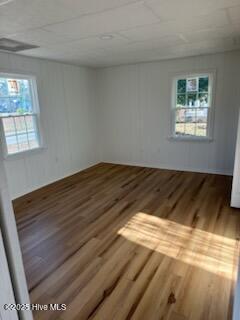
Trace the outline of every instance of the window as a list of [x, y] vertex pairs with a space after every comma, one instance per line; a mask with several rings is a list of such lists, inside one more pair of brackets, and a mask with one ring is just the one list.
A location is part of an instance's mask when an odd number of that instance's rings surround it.
[[205, 139], [210, 139], [212, 130], [211, 126], [212, 102], [212, 86], [213, 78], [212, 74], [203, 74], [199, 75], [193, 75], [174, 78], [174, 81], [172, 117], [172, 136], [176, 138], [189, 138], [198, 140]]
[[0, 120], [2, 137], [4, 149], [6, 155], [11, 155], [30, 150], [40, 148], [40, 141], [38, 125], [38, 119], [39, 113], [37, 93], [36, 82], [35, 78], [28, 76], [22, 76], [11, 74], [0, 74]]

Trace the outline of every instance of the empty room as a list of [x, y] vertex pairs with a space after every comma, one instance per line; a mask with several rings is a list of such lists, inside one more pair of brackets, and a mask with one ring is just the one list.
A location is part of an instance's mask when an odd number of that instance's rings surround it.
[[0, 320], [240, 320], [240, 117], [240, 0], [0, 0]]

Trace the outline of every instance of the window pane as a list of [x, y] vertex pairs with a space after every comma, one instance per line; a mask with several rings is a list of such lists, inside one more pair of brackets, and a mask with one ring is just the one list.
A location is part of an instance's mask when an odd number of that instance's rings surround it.
[[209, 107], [209, 95], [205, 93], [200, 93], [199, 96], [200, 106], [203, 107]]
[[8, 88], [6, 79], [0, 78], [0, 97], [6, 97], [8, 94]]
[[7, 114], [8, 113], [10, 109], [9, 102], [9, 98], [6, 98], [0, 97], [0, 113], [5, 114]]
[[15, 153], [18, 152], [18, 146], [16, 133], [15, 128], [14, 119], [12, 118], [3, 118], [3, 125], [6, 141], [7, 149], [9, 154]]
[[181, 79], [177, 81], [177, 92], [180, 93], [186, 93], [186, 79]]
[[185, 95], [180, 94], [182, 95], [178, 95], [177, 98], [177, 107], [185, 107], [186, 105], [186, 95], [184, 94]]
[[35, 85], [35, 81], [27, 76], [24, 80], [15, 75], [9, 76], [4, 76], [3, 73], [0, 77], [0, 121], [2, 121], [5, 138], [6, 146], [9, 155], [11, 154], [40, 147], [37, 121], [37, 117], [34, 106], [35, 100], [32, 99], [32, 94], [33, 90], [36, 90]]
[[197, 106], [198, 104], [197, 94], [188, 94], [187, 97], [187, 106], [190, 107]]
[[198, 78], [191, 78], [187, 79], [187, 92], [194, 92], [198, 91]]
[[20, 89], [20, 94], [24, 96], [30, 96], [30, 87], [29, 80], [27, 80], [21, 79], [23, 80], [18, 80]]
[[175, 134], [178, 135], [184, 135], [185, 131], [185, 124], [183, 123], [176, 123], [175, 128]]
[[27, 134], [25, 131], [25, 133], [21, 133], [17, 135], [19, 150], [19, 151], [23, 151], [31, 149], [29, 147], [28, 141]]
[[15, 117], [15, 120], [16, 130], [18, 134], [26, 133], [26, 127], [25, 123], [24, 116], [20, 116], [22, 117]]
[[205, 78], [199, 78], [199, 92], [208, 92], [209, 81], [208, 77], [203, 77]]
[[208, 115], [208, 109], [206, 108], [198, 108], [196, 114], [196, 122], [199, 123], [207, 123]]
[[23, 115], [23, 116], [10, 117], [2, 118], [4, 131], [8, 153], [11, 154], [19, 152], [33, 149], [39, 147], [39, 143], [38, 138], [36, 122], [35, 116], [27, 115], [28, 116]]
[[39, 147], [39, 144], [37, 132], [36, 118], [37, 117], [29, 115], [31, 116], [25, 116], [26, 123], [27, 127], [28, 139], [29, 145], [31, 149]]
[[18, 113], [31, 113], [33, 112], [33, 108], [32, 101], [30, 95], [24, 95], [22, 96], [21, 107], [21, 112], [18, 108]]
[[196, 129], [196, 116], [197, 112], [196, 108], [191, 108], [193, 109], [184, 109], [176, 110], [175, 127], [175, 134], [180, 135], [184, 135], [186, 136], [191, 135], [195, 135]]
[[34, 130], [34, 116], [32, 116], [28, 115], [30, 116], [25, 116], [26, 125], [27, 127], [27, 131], [29, 132]]
[[29, 134], [29, 144], [31, 149], [38, 148], [39, 146], [38, 138], [37, 137], [36, 132], [33, 132]]
[[177, 109], [176, 112], [176, 122], [185, 122], [185, 109]]
[[17, 137], [16, 135], [14, 135], [6, 137], [6, 141], [8, 154], [13, 154], [18, 152], [19, 150], [18, 146]]
[[10, 97], [9, 100], [10, 107], [8, 111], [8, 113], [13, 114], [18, 114], [18, 109], [22, 108], [21, 107], [21, 97]]
[[203, 137], [207, 137], [208, 133], [209, 117], [208, 118], [209, 110], [211, 106], [209, 97], [212, 94], [210, 90], [211, 88], [209, 85], [210, 81], [209, 76], [191, 76], [193, 77], [179, 79], [177, 82], [176, 105], [175, 116], [175, 134], [178, 135], [190, 136]]
[[13, 118], [3, 118], [3, 124], [5, 135], [8, 135], [15, 134], [15, 127]]
[[179, 135], [183, 135], [185, 131], [185, 109], [178, 109], [177, 111], [176, 109], [175, 122], [175, 134]]
[[29, 149], [28, 140], [28, 138], [26, 126], [24, 118], [24, 116], [20, 117], [15, 117], [15, 121], [17, 136], [19, 147], [19, 151], [23, 151]]
[[32, 103], [30, 97], [26, 96], [17, 96], [15, 97], [10, 97], [9, 100], [10, 107], [8, 111], [9, 113], [14, 114], [20, 114], [31, 113], [32, 111]]
[[186, 123], [185, 126], [185, 135], [195, 135], [196, 129], [196, 124], [194, 123]]
[[25, 79], [16, 79], [0, 78], [0, 98], [8, 99], [8, 104], [2, 100], [0, 104], [0, 115], [16, 114], [33, 113], [33, 107], [32, 103], [30, 86], [31, 84], [29, 80]]
[[206, 137], [207, 135], [207, 123], [196, 123], [196, 136], [201, 136]]
[[186, 109], [185, 114], [185, 122], [188, 123], [192, 123], [196, 122], [196, 109]]

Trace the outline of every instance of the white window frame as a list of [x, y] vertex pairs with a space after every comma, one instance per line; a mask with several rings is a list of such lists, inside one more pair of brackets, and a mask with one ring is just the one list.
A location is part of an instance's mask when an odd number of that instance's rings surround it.
[[[214, 70], [208, 70], [208, 71], [188, 73], [182, 73], [175, 75], [172, 79], [172, 84], [171, 102], [172, 100], [171, 107], [171, 115], [170, 138], [175, 140], [192, 141], [203, 141], [209, 142], [213, 141], [213, 133], [214, 111], [214, 101], [215, 93], [216, 71]], [[207, 126], [207, 136], [187, 136], [179, 134], [176, 134], [175, 129], [175, 115], [177, 100], [177, 81], [183, 79], [201, 77], [206, 77], [206, 75], [209, 79], [209, 106]]]
[[[30, 92], [32, 103], [32, 113], [26, 114], [25, 115], [31, 115], [35, 117], [36, 121], [36, 133], [39, 145], [38, 147], [25, 150], [14, 153], [9, 154], [8, 151], [6, 139], [2, 119], [5, 118], [18, 117], [18, 115], [10, 116], [12, 115], [2, 117], [1, 115], [0, 118], [0, 133], [1, 145], [3, 152], [4, 159], [21, 156], [21, 155], [31, 153], [43, 148], [43, 143], [40, 124], [40, 111], [38, 95], [37, 86], [37, 80], [35, 76], [27, 74], [23, 74], [11, 73], [0, 72], [0, 78], [7, 78], [28, 80], [30, 84]], [[23, 115], [19, 115], [19, 117], [23, 116]]]

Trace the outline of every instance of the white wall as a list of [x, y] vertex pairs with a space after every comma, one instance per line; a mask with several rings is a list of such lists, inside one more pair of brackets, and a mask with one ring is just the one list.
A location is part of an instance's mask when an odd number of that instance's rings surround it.
[[240, 208], [240, 113], [239, 115], [238, 126], [238, 130], [236, 146], [235, 157], [234, 167], [233, 182], [232, 189], [231, 202], [231, 206], [233, 207]]
[[[233, 168], [238, 111], [240, 96], [239, 92], [240, 74], [240, 52], [194, 57], [190, 58], [122, 66], [96, 70], [67, 65], [49, 61], [8, 54], [0, 53], [0, 71], [29, 73], [37, 76], [38, 88], [41, 112], [41, 118], [46, 148], [38, 152], [6, 160], [5, 164], [11, 197], [15, 198], [49, 183], [79, 171], [100, 161], [142, 165], [164, 168], [232, 174]], [[214, 142], [196, 142], [172, 141], [168, 139], [170, 132], [171, 78], [178, 72], [195, 72], [209, 69], [214, 69], [217, 73], [215, 108], [214, 135]]]
[[8, 158], [5, 162], [7, 176], [11, 197], [14, 198], [38, 188], [51, 182], [81, 170], [97, 162], [96, 149], [96, 96], [95, 92], [96, 76], [96, 72], [92, 69], [73, 66], [47, 61], [8, 54], [0, 53], [0, 71], [27, 73], [36, 75], [37, 79], [41, 116], [41, 121], [46, 148], [32, 154], [22, 155], [12, 159]]
[[[232, 174], [233, 168], [239, 102], [240, 80], [240, 52], [211, 55], [164, 61], [106, 68], [98, 71], [98, 117], [101, 125], [99, 130], [100, 144], [100, 157], [102, 161], [129, 164], [137, 164], [155, 167]], [[168, 139], [170, 132], [171, 84], [172, 77], [178, 72], [195, 72], [212, 69], [217, 71], [215, 110], [214, 133], [213, 142], [198, 142], [172, 141]]]

